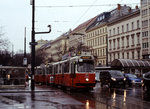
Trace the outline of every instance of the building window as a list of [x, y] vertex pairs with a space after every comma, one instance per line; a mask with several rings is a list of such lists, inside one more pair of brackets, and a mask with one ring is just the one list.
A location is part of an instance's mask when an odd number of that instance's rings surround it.
[[114, 61], [115, 59], [115, 53], [113, 54], [114, 56]]
[[140, 33], [138, 33], [137, 36], [137, 44], [140, 44]]
[[105, 32], [107, 32], [107, 28], [105, 28]]
[[117, 31], [119, 35], [119, 27], [117, 27]]
[[118, 52], [118, 59], [120, 59], [120, 54]]
[[101, 38], [103, 37], [100, 37], [100, 45], [102, 45], [102, 39]]
[[115, 43], [115, 39], [113, 39], [113, 49], [117, 48], [116, 47]]
[[111, 46], [112, 48], [111, 44], [111, 40], [109, 40], [109, 48], [112, 49]]
[[103, 56], [105, 56], [105, 49], [103, 49]]
[[113, 35], [115, 35], [115, 27], [113, 30]]
[[134, 59], [134, 50], [132, 53], [132, 59]]
[[124, 59], [124, 51], [122, 54], [122, 58]]
[[124, 37], [122, 37], [122, 48], [124, 48]]
[[142, 37], [147, 37], [148, 35], [148, 31], [144, 31], [146, 32], [142, 32]]
[[111, 30], [109, 30], [109, 33], [111, 37]]
[[134, 34], [132, 34], [131, 38], [132, 36], [132, 45], [134, 45]]
[[95, 36], [97, 36], [97, 31], [95, 31]]
[[148, 25], [148, 20], [144, 20], [143, 22], [142, 20], [142, 27], [147, 27]]
[[139, 20], [137, 20], [137, 29], [141, 28], [140, 27]]
[[137, 51], [137, 54], [139, 60], [140, 58], [140, 51]]
[[99, 38], [97, 40], [98, 42], [98, 46], [99, 44]]
[[127, 24], [126, 27], [126, 32], [130, 31], [129, 30], [129, 24]]
[[127, 59], [129, 59], [129, 52], [127, 52]]
[[97, 46], [97, 38], [95, 38], [95, 46]]
[[129, 36], [126, 36], [127, 42], [127, 47], [129, 47]]
[[148, 48], [149, 44], [148, 46], [148, 42], [144, 43], [142, 45], [143, 48]]
[[132, 30], [134, 30], [134, 22], [132, 22]]
[[122, 33], [124, 33], [124, 25], [122, 25]]
[[111, 61], [111, 53], [110, 55], [110, 63]]
[[118, 43], [118, 49], [120, 49], [120, 38], [117, 39]]

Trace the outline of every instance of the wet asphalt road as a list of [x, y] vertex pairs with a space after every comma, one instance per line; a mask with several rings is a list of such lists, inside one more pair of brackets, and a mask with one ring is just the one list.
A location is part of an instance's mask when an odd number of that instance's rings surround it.
[[106, 87], [103, 88], [102, 89], [98, 83], [94, 89], [95, 90], [89, 91], [85, 90], [75, 91], [65, 91], [60, 89], [54, 88], [47, 86], [36, 86], [35, 91], [33, 92], [32, 93], [28, 87], [24, 90], [25, 89], [5, 90], [1, 90], [0, 97], [0, 109], [150, 109], [150, 95], [149, 95], [144, 92], [143, 91], [141, 87], [129, 87], [125, 89], [121, 88], [116, 88], [110, 89]]

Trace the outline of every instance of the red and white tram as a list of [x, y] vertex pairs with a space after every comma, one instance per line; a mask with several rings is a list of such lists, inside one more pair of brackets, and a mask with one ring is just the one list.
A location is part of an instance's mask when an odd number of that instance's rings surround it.
[[36, 75], [35, 73], [35, 82], [44, 82], [50, 84], [51, 84], [68, 87], [71, 88], [90, 88], [90, 89], [94, 87], [95, 85], [95, 81], [94, 64], [94, 57], [91, 55], [80, 55], [82, 56], [78, 56], [72, 57], [66, 60], [57, 62], [52, 64], [48, 64], [42, 71], [40, 67], [39, 69], [37, 66], [37, 71], [41, 71], [44, 73], [39, 73]]

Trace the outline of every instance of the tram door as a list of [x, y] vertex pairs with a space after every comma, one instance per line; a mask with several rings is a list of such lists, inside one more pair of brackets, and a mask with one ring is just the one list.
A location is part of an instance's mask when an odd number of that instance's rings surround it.
[[75, 70], [76, 68], [76, 64], [77, 63], [73, 62], [71, 64], [71, 78], [75, 78], [76, 76]]

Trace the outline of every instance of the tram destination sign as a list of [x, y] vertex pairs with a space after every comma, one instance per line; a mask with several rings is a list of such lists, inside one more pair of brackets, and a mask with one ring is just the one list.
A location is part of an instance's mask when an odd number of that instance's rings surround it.
[[81, 59], [91, 59], [91, 56], [81, 56]]

